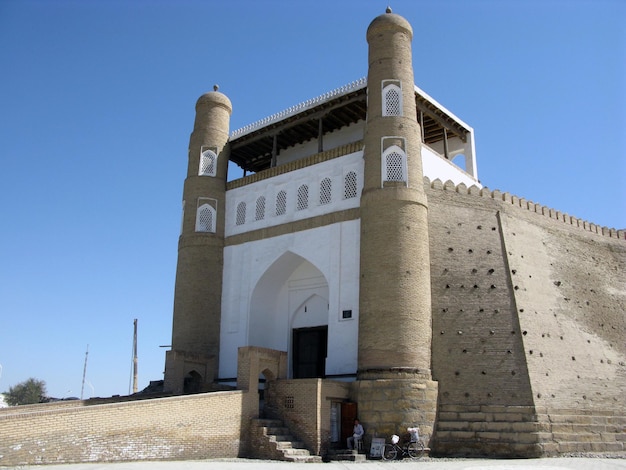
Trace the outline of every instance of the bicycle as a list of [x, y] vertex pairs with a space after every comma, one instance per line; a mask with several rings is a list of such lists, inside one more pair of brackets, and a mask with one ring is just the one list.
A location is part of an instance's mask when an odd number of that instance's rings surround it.
[[382, 451], [382, 459], [386, 461], [398, 459], [398, 455], [402, 458], [408, 455], [411, 459], [415, 459], [419, 458], [424, 454], [425, 448], [419, 437], [419, 428], [415, 427], [413, 428], [407, 428], [410, 434], [410, 441], [403, 446], [397, 445], [400, 439], [398, 435], [392, 435], [390, 444], [385, 444]]

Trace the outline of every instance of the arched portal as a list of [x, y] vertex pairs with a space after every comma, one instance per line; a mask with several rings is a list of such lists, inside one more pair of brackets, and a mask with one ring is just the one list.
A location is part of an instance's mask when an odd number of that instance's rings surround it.
[[253, 290], [251, 297], [248, 336], [248, 345], [287, 351], [291, 377], [319, 377], [324, 375], [327, 346], [329, 284], [322, 272], [308, 260], [292, 252], [285, 252], [263, 274]]

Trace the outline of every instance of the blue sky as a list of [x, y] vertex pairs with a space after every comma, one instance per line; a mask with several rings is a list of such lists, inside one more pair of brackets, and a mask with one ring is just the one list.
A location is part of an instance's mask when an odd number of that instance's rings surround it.
[[[0, 0], [0, 308], [0, 392], [32, 376], [46, 381], [50, 396], [80, 396], [85, 350], [90, 345], [84, 398], [128, 393], [130, 387], [133, 319], [139, 319], [139, 388], [162, 377], [165, 349], [158, 346], [170, 344], [174, 281], [188, 138], [193, 126], [195, 100], [217, 83], [233, 104], [231, 131], [367, 75], [366, 29], [373, 17], [383, 13], [388, 3], [369, 0], [228, 1]], [[479, 179], [486, 187], [506, 191], [603, 226], [626, 228], [626, 78], [626, 2], [615, 0], [436, 0], [395, 0], [390, 5], [413, 25], [415, 78], [417, 85], [475, 129]]]

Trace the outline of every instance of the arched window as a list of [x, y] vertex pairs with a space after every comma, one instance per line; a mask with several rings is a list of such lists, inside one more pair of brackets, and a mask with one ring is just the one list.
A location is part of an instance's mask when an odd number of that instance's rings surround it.
[[382, 98], [383, 107], [382, 112], [383, 116], [403, 116], [402, 106], [403, 104], [402, 97], [402, 92], [399, 81], [383, 81]]
[[245, 224], [246, 216], [246, 204], [245, 202], [241, 202], [237, 205], [236, 218], [236, 225], [241, 225]]
[[286, 191], [282, 190], [277, 194], [276, 201], [276, 215], [283, 215], [286, 213], [287, 197]]
[[306, 185], [302, 185], [298, 188], [297, 195], [297, 211], [302, 210], [308, 208], [308, 186]]
[[400, 147], [393, 145], [386, 150], [383, 155], [383, 162], [384, 166], [383, 171], [383, 181], [398, 182], [407, 182], [406, 154]]
[[199, 170], [199, 175], [204, 176], [216, 176], [217, 159], [217, 155], [211, 149], [201, 151]]
[[196, 218], [196, 232], [208, 232], [215, 233], [216, 219], [216, 211], [213, 207], [208, 204], [203, 204], [198, 208]]
[[263, 220], [265, 216], [265, 208], [266, 200], [264, 196], [260, 196], [256, 201], [256, 205], [255, 220]]
[[332, 182], [330, 178], [325, 178], [321, 181], [320, 188], [320, 205], [329, 204], [332, 200]]
[[345, 175], [344, 180], [344, 199], [348, 199], [353, 198], [357, 196], [357, 177], [356, 172], [350, 171]]

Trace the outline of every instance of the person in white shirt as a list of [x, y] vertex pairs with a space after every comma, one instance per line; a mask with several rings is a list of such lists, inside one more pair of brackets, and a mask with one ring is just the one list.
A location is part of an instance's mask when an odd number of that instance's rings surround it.
[[350, 451], [354, 448], [356, 441], [361, 440], [364, 434], [364, 430], [358, 419], [355, 419], [354, 424], [353, 431], [353, 435], [347, 438], [347, 446]]

